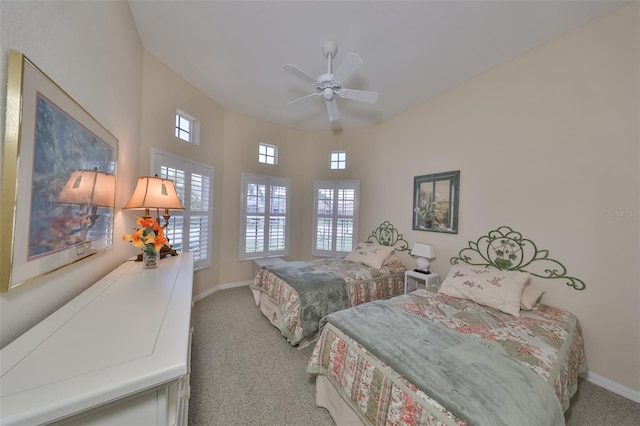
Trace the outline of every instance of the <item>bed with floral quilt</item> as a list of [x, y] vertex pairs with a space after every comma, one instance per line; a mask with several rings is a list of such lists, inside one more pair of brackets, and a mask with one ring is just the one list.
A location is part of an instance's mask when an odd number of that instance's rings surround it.
[[344, 258], [329, 258], [295, 262], [282, 262], [261, 268], [250, 286], [257, 304], [261, 311], [273, 325], [277, 327], [290, 344], [304, 346], [317, 338], [320, 327], [320, 320], [327, 314], [374, 300], [385, 299], [402, 294], [404, 290], [404, 272], [406, 268], [394, 252], [407, 250], [407, 243], [389, 222], [383, 222], [366, 241], [360, 243]]
[[[317, 405], [328, 409], [337, 424], [396, 425], [463, 425], [564, 424], [564, 414], [577, 388], [579, 374], [585, 372], [587, 367], [581, 328], [578, 319], [567, 310], [541, 303], [542, 292], [530, 282], [531, 276], [551, 275], [546, 278], [566, 278], [569, 285], [579, 290], [585, 287], [582, 281], [567, 275], [563, 266], [538, 274], [532, 267], [537, 259], [554, 262], [534, 247], [532, 259], [522, 252], [530, 242], [504, 226], [487, 244], [472, 243], [474, 250], [481, 249], [483, 263], [474, 261], [468, 252], [452, 259], [453, 266], [440, 288], [423, 289], [386, 300], [376, 301], [331, 314], [324, 318], [322, 330], [306, 370], [316, 376]], [[496, 256], [508, 259], [511, 264], [501, 263], [502, 270], [495, 265]], [[493, 249], [506, 241], [509, 249], [502, 248], [497, 255]], [[518, 244], [511, 246], [508, 238], [513, 238]]]

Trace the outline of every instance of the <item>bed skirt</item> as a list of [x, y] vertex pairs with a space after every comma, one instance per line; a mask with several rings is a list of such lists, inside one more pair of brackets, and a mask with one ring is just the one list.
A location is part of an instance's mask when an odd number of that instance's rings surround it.
[[270, 321], [272, 325], [279, 329], [281, 329], [283, 325], [282, 315], [276, 303], [273, 302], [266, 293], [261, 292], [257, 290], [251, 289], [254, 294], [254, 298], [256, 298], [256, 293], [260, 293], [256, 301], [256, 302], [260, 310], [265, 317]]
[[328, 410], [337, 426], [361, 426], [364, 424], [357, 415], [341, 397], [338, 392], [328, 379], [321, 374], [316, 377], [316, 405]]

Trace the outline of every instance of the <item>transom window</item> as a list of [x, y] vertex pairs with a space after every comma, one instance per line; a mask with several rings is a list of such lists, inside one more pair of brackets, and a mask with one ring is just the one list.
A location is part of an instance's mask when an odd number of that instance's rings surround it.
[[290, 179], [246, 174], [242, 174], [242, 203], [241, 210], [243, 217], [241, 221], [239, 259], [244, 260], [276, 256], [287, 256], [289, 245], [288, 241], [290, 192]]
[[346, 169], [346, 152], [342, 151], [335, 151], [330, 153], [330, 169], [335, 170], [341, 170]]
[[348, 181], [315, 181], [314, 210], [314, 229], [312, 255], [317, 256], [343, 256], [351, 252], [357, 242], [359, 191], [359, 181], [355, 180]]
[[194, 118], [188, 114], [178, 109], [176, 113], [175, 132], [175, 137], [187, 142], [195, 144], [199, 144], [199, 121]]
[[259, 150], [258, 161], [261, 163], [274, 165], [277, 164], [277, 152], [278, 154], [277, 146], [264, 143], [259, 143]]

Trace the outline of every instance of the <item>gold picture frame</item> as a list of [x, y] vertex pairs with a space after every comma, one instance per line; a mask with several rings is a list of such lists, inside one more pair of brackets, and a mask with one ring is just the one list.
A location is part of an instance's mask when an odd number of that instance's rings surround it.
[[0, 248], [0, 291], [7, 291], [35, 278], [90, 256], [112, 245], [115, 196], [117, 152], [117, 139], [21, 52], [10, 50], [8, 59], [7, 90], [1, 197]]

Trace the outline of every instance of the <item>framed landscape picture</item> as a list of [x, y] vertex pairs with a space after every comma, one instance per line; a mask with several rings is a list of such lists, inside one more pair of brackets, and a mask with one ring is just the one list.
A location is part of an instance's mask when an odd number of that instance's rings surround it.
[[8, 65], [7, 101], [2, 178], [2, 221], [0, 231], [1, 290], [6, 291], [32, 279], [87, 257], [112, 245], [117, 153], [117, 139], [104, 128], [85, 110], [20, 52], [10, 51]]

